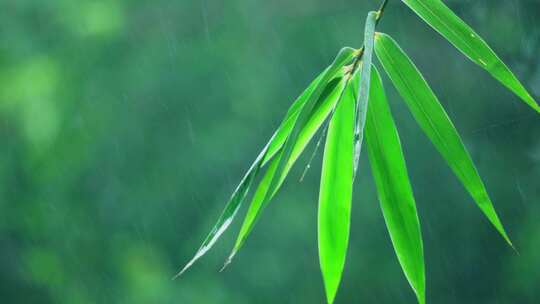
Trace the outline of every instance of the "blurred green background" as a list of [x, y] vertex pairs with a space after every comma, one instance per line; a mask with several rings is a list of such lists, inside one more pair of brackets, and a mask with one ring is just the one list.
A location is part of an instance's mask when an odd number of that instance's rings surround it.
[[[360, 47], [366, 13], [378, 7], [379, 1], [312, 0], [290, 1], [234, 0], [228, 1], [4, 0], [0, 1], [0, 284], [0, 303], [321, 303], [325, 301], [318, 263], [316, 239], [316, 212], [321, 154], [304, 182], [297, 182], [307, 157], [302, 158], [284, 188], [267, 210], [243, 250], [224, 273], [217, 272], [230, 249], [239, 226], [238, 221], [212, 251], [179, 280], [170, 279], [194, 253], [246, 169], [272, 133], [291, 102], [344, 45]], [[430, 303], [540, 303], [540, 117], [463, 56], [397, 0], [391, 2], [378, 30], [392, 34], [417, 63], [452, 117], [472, 155], [520, 255], [516, 255], [495, 232], [418, 127], [387, 79], [385, 83], [401, 135], [420, 214], [426, 253], [428, 299]], [[355, 190], [350, 248], [344, 277], [336, 303], [414, 303], [415, 299], [397, 262], [380, 212], [368, 164], [364, 156]], [[489, 42], [537, 98], [540, 94], [540, 2], [536, 0], [478, 1], [445, 1]]]

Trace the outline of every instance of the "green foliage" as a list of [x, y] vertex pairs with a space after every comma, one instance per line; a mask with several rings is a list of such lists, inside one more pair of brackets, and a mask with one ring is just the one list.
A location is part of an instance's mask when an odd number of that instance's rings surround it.
[[349, 237], [351, 206], [353, 183], [353, 152], [355, 95], [353, 84], [349, 83], [342, 95], [329, 124], [324, 152], [320, 185], [318, 219], [319, 255], [321, 269], [325, 284], [327, 297], [329, 303], [333, 302], [338, 289], [344, 267]]
[[[309, 144], [295, 162], [281, 188], [264, 211], [241, 251], [224, 273], [217, 272], [229, 254], [253, 196], [289, 131], [269, 148], [264, 161], [231, 225], [213, 246], [181, 279], [171, 280], [180, 263], [186, 264], [214, 225], [239, 182], [282, 121], [293, 101], [331, 61], [342, 45], [362, 46], [365, 16], [379, 0], [315, 1], [311, 0], [279, 1], [249, 0], [225, 1], [192, 0], [172, 1], [85, 0], [69, 1], [33, 1], [7, 0], [0, 5], [0, 289], [1, 303], [49, 304], [96, 303], [269, 304], [326, 303], [324, 283], [320, 274], [317, 240], [317, 208], [324, 143], [333, 104], [316, 108], [325, 119]], [[520, 254], [516, 255], [495, 230], [418, 124], [376, 58], [401, 142], [421, 222], [427, 278], [426, 301], [439, 304], [498, 303], [537, 304], [540, 297], [540, 186], [540, 120], [537, 113], [423, 22], [402, 1], [391, 0], [376, 31], [391, 34], [422, 72], [456, 127], [481, 176], [501, 220]], [[367, 129], [354, 187], [346, 265], [334, 303], [415, 304], [415, 295], [401, 269], [383, 218], [368, 157], [369, 147]], [[540, 94], [540, 1], [493, 1], [441, 0], [480, 34], [539, 102]], [[309, 173], [301, 175], [310, 158]], [[341, 76], [331, 81], [344, 85]]]
[[[323, 159], [319, 199], [318, 228], [320, 262], [328, 303], [334, 302], [344, 268], [349, 238], [352, 190], [365, 128], [370, 161], [384, 217], [396, 254], [405, 274], [417, 296], [419, 304], [425, 303], [425, 277], [423, 244], [414, 196], [412, 191], [398, 134], [385, 95], [380, 76], [376, 70], [371, 74], [373, 49], [389, 77], [411, 111], [417, 122], [450, 166], [488, 219], [508, 243], [512, 244], [503, 227], [476, 169], [455, 128], [437, 98], [416, 67], [395, 41], [385, 34], [374, 32], [388, 1], [384, 1], [378, 12], [369, 12], [365, 28], [364, 46], [358, 50], [343, 48], [334, 61], [293, 104], [280, 128], [252, 166], [225, 209], [222, 216], [195, 256], [180, 273], [188, 268], [211, 247], [231, 222], [253, 179], [263, 165], [269, 162], [265, 175], [260, 181], [234, 247], [226, 263], [230, 262], [244, 243], [264, 209], [281, 186], [292, 166], [322, 123], [330, 117]], [[481, 66], [534, 109], [540, 113], [538, 105], [513, 74], [479, 36], [439, 0], [402, 1], [410, 7], [424, 20], [453, 44], [474, 62]]]
[[279, 154], [275, 156], [277, 160], [276, 170], [269, 179], [268, 191], [264, 191], [264, 195], [258, 207], [251, 209], [247, 216], [239, 235], [236, 243], [228, 259], [226, 264], [228, 264], [242, 246], [264, 208], [269, 202], [271, 198], [281, 185], [285, 178], [288, 172], [288, 165], [292, 160], [294, 148], [300, 138], [301, 131], [308, 123], [315, 107], [320, 98], [330, 81], [338, 75], [343, 67], [353, 58], [354, 50], [351, 48], [343, 48], [338, 54], [333, 63], [324, 71], [322, 76], [302, 107], [291, 131], [284, 143]]
[[377, 34], [376, 53], [392, 82], [410, 109], [417, 122], [447, 162], [489, 220], [508, 243], [512, 245], [496, 213], [492, 203], [473, 163], [456, 129], [435, 95], [412, 62], [392, 38], [385, 34]]
[[440, 0], [401, 0], [407, 5], [426, 22], [449, 41], [471, 60], [489, 72], [494, 77], [523, 100], [527, 104], [540, 113], [540, 107], [535, 101], [516, 77], [487, 44], [477, 33], [455, 14]]
[[[359, 96], [357, 100], [356, 111], [355, 138], [354, 172], [353, 179], [356, 175], [360, 156], [364, 130], [368, 106], [369, 92], [371, 76], [371, 65], [374, 46], [374, 40], [376, 23], [378, 22], [379, 14], [375, 12], [371, 12], [367, 15], [364, 37], [364, 45], [362, 57], [362, 63], [360, 77], [360, 87], [358, 91]], [[360, 62], [359, 58], [357, 62]]]
[[419, 221], [414, 196], [410, 183], [398, 133], [389, 107], [379, 73], [375, 68], [371, 83], [370, 96], [370, 104], [366, 129], [368, 152], [372, 171], [378, 191], [380, 204], [397, 257], [409, 282], [417, 296], [419, 303], [425, 303], [425, 273], [423, 245]]

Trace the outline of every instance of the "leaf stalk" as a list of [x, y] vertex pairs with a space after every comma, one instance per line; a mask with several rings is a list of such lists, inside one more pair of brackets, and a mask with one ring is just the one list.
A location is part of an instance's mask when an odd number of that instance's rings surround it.
[[[351, 77], [354, 73], [358, 67], [359, 64], [363, 56], [365, 47], [363, 44], [361, 48], [357, 50], [357, 53], [351, 69], [346, 71], [346, 76]], [[376, 27], [382, 18], [385, 10], [389, 2], [389, 0], [383, 0], [383, 1], [376, 12], [377, 14], [375, 25]]]

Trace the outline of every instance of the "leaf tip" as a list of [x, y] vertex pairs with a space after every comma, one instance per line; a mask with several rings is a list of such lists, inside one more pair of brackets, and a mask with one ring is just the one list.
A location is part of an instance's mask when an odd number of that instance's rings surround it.
[[533, 99], [533, 100], [535, 103], [535, 105], [533, 107], [535, 111], [539, 114], [540, 114], [540, 106], [537, 101]]
[[503, 227], [499, 219], [499, 224], [497, 225], [495, 225], [495, 227], [508, 245], [512, 248], [513, 251], [519, 254], [516, 248], [508, 235], [506, 231]]
[[517, 256], [520, 256], [520, 254], [518, 250], [514, 244], [509, 240], [511, 239], [508, 239], [506, 240], [509, 245]]
[[190, 267], [192, 263], [189, 263], [183, 267], [180, 271], [171, 278], [171, 280], [175, 280], [184, 274], [186, 270]]
[[341, 279], [342, 278], [329, 278], [323, 274], [323, 278], [325, 290], [326, 295], [327, 303], [330, 304], [334, 303], [339, 287]]
[[326, 290], [327, 304], [333, 304], [335, 299], [337, 290], [331, 293], [328, 289]]
[[224, 263], [224, 264], [219, 271], [219, 272], [223, 272], [231, 263], [233, 259], [236, 254], [236, 250], [233, 250], [229, 256]]

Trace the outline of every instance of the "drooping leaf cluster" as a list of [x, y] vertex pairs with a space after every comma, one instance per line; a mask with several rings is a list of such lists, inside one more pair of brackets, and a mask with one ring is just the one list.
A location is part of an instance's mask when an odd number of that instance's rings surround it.
[[[379, 11], [369, 13], [365, 24], [364, 45], [361, 49], [343, 48], [332, 62], [308, 87], [291, 106], [281, 124], [250, 168], [231, 197], [219, 219], [195, 255], [178, 274], [182, 274], [197, 260], [206, 253], [229, 226], [260, 172], [265, 171], [256, 188], [235, 245], [225, 265], [229, 263], [245, 242], [262, 212], [282, 185], [295, 162], [324, 123], [328, 121], [322, 166], [318, 216], [318, 236], [320, 264], [328, 303], [333, 303], [339, 286], [345, 263], [348, 244], [353, 186], [364, 137], [382, 211], [397, 257], [406, 277], [415, 293], [419, 303], [425, 303], [425, 268], [422, 235], [414, 197], [398, 133], [386, 96], [380, 74], [372, 62], [372, 53], [376, 55], [382, 67], [408, 107], [421, 129], [431, 141], [489, 221], [509, 245], [513, 246], [497, 214], [486, 189], [456, 129], [435, 94], [413, 62], [392, 37], [374, 31], [387, 3], [385, 0]], [[539, 106], [516, 77], [480, 36], [455, 14], [440, 0], [401, 0], [421, 18], [450, 42], [467, 57], [484, 69], [540, 114]]]

